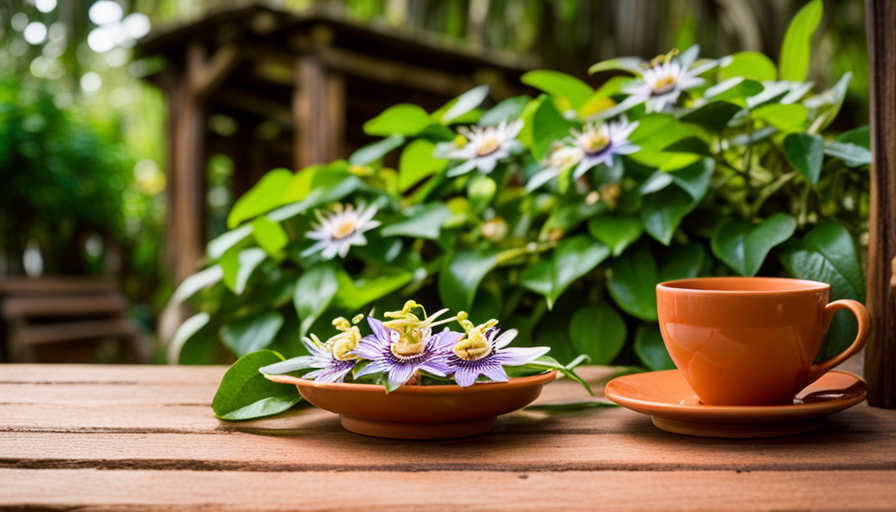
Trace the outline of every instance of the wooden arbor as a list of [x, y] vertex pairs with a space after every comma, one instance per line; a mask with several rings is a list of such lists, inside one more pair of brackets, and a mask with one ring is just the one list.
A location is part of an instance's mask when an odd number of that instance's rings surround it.
[[[151, 36], [139, 46], [144, 55], [165, 57], [166, 67], [149, 78], [166, 90], [169, 106], [168, 260], [177, 283], [194, 272], [204, 252], [206, 215], [205, 167], [210, 154], [225, 153], [234, 161], [233, 189], [236, 197], [249, 188], [265, 172], [278, 166], [300, 169], [308, 165], [346, 157], [353, 150], [372, 140], [361, 131], [362, 123], [392, 105], [408, 101], [432, 110], [478, 83], [489, 83], [497, 99], [519, 92], [519, 76], [528, 68], [515, 57], [494, 53], [484, 54], [401, 37], [316, 14], [300, 16], [257, 6], [217, 13], [200, 21]], [[210, 117], [224, 114], [238, 122], [237, 132], [225, 137], [207, 129]]]

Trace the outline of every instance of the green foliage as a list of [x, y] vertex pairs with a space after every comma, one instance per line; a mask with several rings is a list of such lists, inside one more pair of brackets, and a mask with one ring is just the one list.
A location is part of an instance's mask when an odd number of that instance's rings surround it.
[[797, 12], [789, 26], [782, 45], [779, 66], [781, 80], [796, 81], [804, 81], [808, 73], [812, 39], [818, 26], [821, 21], [823, 12], [823, 0], [813, 0]]
[[[781, 58], [781, 82], [769, 58], [746, 51], [716, 61], [697, 58], [697, 46], [671, 57], [707, 81], [706, 85], [682, 90], [676, 102], [661, 106], [632, 94], [645, 64], [641, 59], [617, 59], [596, 65], [591, 71], [620, 70], [635, 77], [614, 77], [596, 91], [577, 78], [551, 71], [527, 72], [522, 81], [544, 93], [536, 97], [509, 97], [489, 108], [487, 86], [477, 87], [430, 114], [409, 104], [393, 107], [364, 125], [367, 132], [384, 138], [357, 151], [350, 159], [291, 173], [275, 169], [239, 201], [231, 214], [232, 230], [209, 243], [209, 267], [181, 285], [175, 298], [190, 301], [204, 316], [189, 319], [177, 336], [187, 354], [216, 336], [237, 356], [251, 349], [273, 347], [302, 356], [300, 337], [312, 332], [324, 340], [336, 333], [329, 321], [334, 317], [395, 310], [412, 297], [433, 311], [443, 307], [467, 311], [478, 322], [500, 317], [502, 327], [519, 329], [516, 344], [551, 346], [551, 357], [524, 371], [560, 370], [580, 352], [597, 364], [638, 364], [654, 370], [673, 368], [657, 324], [656, 284], [663, 281], [712, 275], [787, 276], [831, 282], [833, 298], [863, 298], [864, 286], [860, 255], [853, 240], [866, 230], [870, 137], [865, 127], [838, 135], [824, 131], [838, 113], [849, 81], [848, 74], [830, 90], [814, 92], [802, 69], [821, 4], [814, 0], [797, 15]], [[336, 204], [377, 207], [371, 228], [352, 234], [357, 219], [330, 231], [333, 241], [314, 229]], [[615, 139], [610, 162], [596, 119], [620, 121], [619, 113], [638, 124], [623, 143]], [[831, 354], [852, 340], [853, 319], [837, 314], [822, 353]], [[308, 248], [323, 236], [326, 245], [347, 239], [354, 237], [345, 257], [328, 260]], [[398, 153], [398, 171], [382, 166], [383, 156]], [[481, 136], [451, 127], [458, 124], [485, 131]], [[583, 154], [595, 162], [578, 170]], [[527, 190], [526, 183], [538, 174], [541, 182]], [[569, 129], [585, 136], [572, 140]]]
[[220, 419], [234, 421], [254, 419], [278, 414], [292, 407], [302, 399], [295, 386], [286, 386], [269, 381], [259, 372], [260, 368], [283, 361], [283, 357], [275, 351], [263, 350], [246, 355], [239, 359], [225, 374], [213, 400], [212, 405], [215, 416]]

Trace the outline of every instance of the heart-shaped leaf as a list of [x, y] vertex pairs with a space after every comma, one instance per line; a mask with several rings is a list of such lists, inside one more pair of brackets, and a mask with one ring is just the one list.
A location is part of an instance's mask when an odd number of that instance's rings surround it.
[[220, 384], [212, 403], [212, 408], [216, 417], [220, 419], [233, 421], [253, 419], [274, 415], [286, 411], [302, 399], [294, 385], [279, 384], [268, 380], [259, 372], [260, 368], [282, 361], [283, 357], [274, 351], [264, 350], [243, 356], [226, 372]]
[[542, 260], [525, 270], [520, 276], [520, 285], [545, 296], [549, 310], [566, 288], [574, 281], [589, 272], [610, 255], [610, 249], [605, 245], [584, 234], [562, 241], [554, 251], [551, 260]]
[[618, 306], [627, 313], [646, 321], [655, 321], [657, 317], [656, 286], [659, 279], [656, 263], [647, 246], [642, 245], [630, 255], [614, 259], [609, 265], [606, 273], [608, 290]]
[[791, 133], [786, 136], [783, 144], [785, 153], [787, 158], [796, 170], [812, 183], [813, 186], [817, 184], [821, 170], [823, 158], [823, 142], [820, 136], [803, 133]]
[[589, 230], [594, 237], [604, 243], [611, 249], [613, 256], [619, 256], [629, 246], [638, 240], [643, 232], [643, 225], [639, 217], [632, 215], [601, 215], [601, 216], [591, 218], [588, 223]]
[[521, 118], [523, 111], [532, 99], [528, 96], [523, 95], [512, 97], [502, 101], [492, 108], [484, 113], [478, 122], [478, 126], [492, 126], [497, 125], [501, 122]]
[[240, 198], [236, 202], [227, 219], [227, 225], [229, 229], [234, 229], [242, 222], [268, 212], [283, 204], [284, 191], [293, 177], [293, 173], [286, 169], [275, 169], [264, 175], [261, 180]]
[[266, 310], [250, 315], [236, 319], [221, 327], [219, 334], [223, 343], [238, 357], [269, 347], [274, 340], [284, 321], [283, 316], [276, 310]]
[[[850, 234], [843, 226], [831, 221], [825, 221], [812, 230], [800, 241], [794, 238], [783, 244], [777, 252], [780, 260], [790, 275], [796, 278], [812, 280], [831, 284], [831, 300], [848, 299], [863, 301], [865, 293], [865, 283], [856, 249]], [[857, 322], [851, 314], [838, 314], [834, 316], [820, 354], [820, 359], [827, 359], [841, 352], [853, 341], [857, 331]]]
[[462, 94], [447, 104], [450, 105], [444, 113], [439, 116], [437, 112], [433, 114], [437, 117], [436, 121], [440, 122], [447, 125], [463, 116], [477, 107], [486, 99], [489, 93], [489, 85], [480, 85]]
[[659, 281], [662, 282], [683, 279], [693, 278], [698, 276], [701, 270], [707, 262], [708, 256], [704, 248], [701, 244], [694, 242], [682, 245], [675, 245], [671, 247], [662, 264], [659, 271]]
[[312, 325], [329, 306], [338, 291], [338, 283], [336, 273], [332, 266], [325, 264], [312, 267], [297, 280], [293, 300], [300, 322], [299, 339], [305, 336]]
[[452, 215], [450, 209], [441, 202], [434, 202], [417, 208], [408, 212], [405, 219], [384, 227], [381, 231], [381, 235], [385, 237], [394, 236], [404, 236], [414, 238], [424, 238], [437, 241], [441, 233], [442, 224]]
[[647, 368], [654, 371], [671, 370], [676, 368], [665, 347], [659, 326], [654, 323], [640, 325], [636, 331], [634, 347], [635, 352]]
[[796, 227], [796, 221], [791, 215], [784, 213], [776, 213], [758, 225], [739, 219], [731, 219], [721, 224], [712, 236], [711, 245], [713, 254], [742, 276], [755, 276], [772, 248], [782, 243], [792, 236]]
[[683, 218], [696, 207], [697, 203], [688, 193], [676, 185], [671, 185], [657, 192], [645, 195], [642, 201], [641, 220], [647, 233], [655, 239], [665, 245], [669, 244], [675, 231]]
[[368, 165], [380, 159], [390, 152], [403, 144], [406, 139], [400, 135], [392, 135], [384, 139], [364, 146], [355, 151], [349, 158], [349, 162], [353, 165]]
[[573, 317], [569, 329], [569, 333], [573, 346], [578, 352], [588, 355], [591, 359], [590, 364], [601, 365], [609, 365], [619, 353], [624, 345], [627, 333], [625, 322], [618, 312], [608, 303], [603, 302], [596, 305], [588, 305], [577, 311]]
[[593, 91], [589, 85], [575, 77], [557, 71], [547, 70], [536, 70], [525, 73], [520, 79], [523, 83], [545, 92], [553, 96], [566, 98], [572, 108], [578, 110], [591, 96]]
[[391, 136], [395, 135], [412, 136], [417, 135], [431, 123], [429, 114], [419, 106], [408, 103], [403, 103], [388, 108], [376, 117], [364, 123], [363, 130], [367, 135]]
[[753, 79], [761, 82], [777, 80], [777, 70], [773, 62], [766, 56], [760, 52], [748, 51], [736, 53], [728, 57], [720, 59], [719, 72], [719, 80], [723, 81], [736, 77], [741, 77]]
[[438, 283], [440, 297], [444, 306], [456, 311], [460, 310], [469, 311], [472, 306], [475, 295], [480, 283], [485, 275], [494, 268], [498, 260], [498, 255], [497, 251], [482, 252], [474, 250], [465, 250], [446, 258], [440, 273]]

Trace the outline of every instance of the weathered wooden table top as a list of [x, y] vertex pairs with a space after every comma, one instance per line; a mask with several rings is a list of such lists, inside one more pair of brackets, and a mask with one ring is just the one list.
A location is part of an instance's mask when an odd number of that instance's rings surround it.
[[[358, 436], [342, 429], [336, 415], [305, 406], [273, 420], [233, 423], [216, 420], [209, 406], [225, 367], [75, 366], [0, 365], [0, 508], [101, 509], [137, 508], [350, 510], [567, 509], [892, 509], [896, 508], [896, 413], [861, 405], [829, 418], [823, 431], [794, 438], [742, 441], [692, 438], [665, 433], [653, 427], [648, 417], [618, 407], [560, 413], [523, 411], [501, 417], [493, 435], [466, 440], [434, 442], [399, 442]], [[585, 392], [566, 380], [547, 385], [539, 404], [587, 399]], [[586, 368], [581, 371], [599, 389], [613, 371], [606, 368]]]

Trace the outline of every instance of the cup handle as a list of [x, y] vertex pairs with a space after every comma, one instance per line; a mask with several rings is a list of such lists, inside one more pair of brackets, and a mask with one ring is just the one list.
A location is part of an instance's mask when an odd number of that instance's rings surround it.
[[859, 302], [847, 299], [831, 302], [825, 306], [824, 315], [824, 332], [827, 333], [834, 313], [844, 309], [850, 310], [856, 317], [858, 321], [858, 332], [855, 340], [848, 348], [836, 356], [826, 361], [811, 365], [809, 371], [809, 381], [804, 385], [806, 386], [814, 382], [831, 369], [839, 365], [857, 353], [864, 347], [870, 332], [871, 320], [867, 309]]

